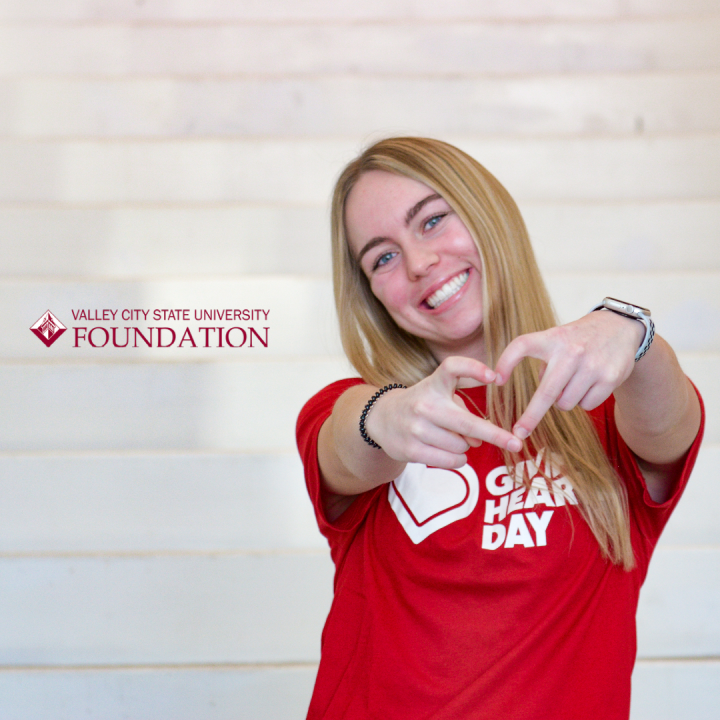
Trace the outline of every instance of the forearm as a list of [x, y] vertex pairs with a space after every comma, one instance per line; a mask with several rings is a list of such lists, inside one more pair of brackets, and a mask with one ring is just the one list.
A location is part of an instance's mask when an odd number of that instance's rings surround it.
[[[358, 385], [345, 392], [338, 400], [329, 419], [325, 422], [320, 432], [318, 444], [318, 458], [326, 489], [330, 492], [340, 495], [356, 495], [392, 480], [399, 475], [405, 467], [405, 463], [392, 459], [381, 449], [373, 447], [364, 441], [360, 434], [358, 424], [363, 409], [377, 388], [367, 385]], [[390, 398], [381, 397], [376, 405]], [[375, 406], [371, 412], [377, 411]]]
[[635, 366], [629, 377], [614, 392], [616, 403], [615, 416], [619, 432], [632, 451], [640, 458], [650, 464], [665, 465], [675, 462], [686, 453], [697, 434], [700, 423], [700, 407], [698, 397], [688, 379], [684, 374], [671, 347], [661, 337], [657, 336], [649, 351]]

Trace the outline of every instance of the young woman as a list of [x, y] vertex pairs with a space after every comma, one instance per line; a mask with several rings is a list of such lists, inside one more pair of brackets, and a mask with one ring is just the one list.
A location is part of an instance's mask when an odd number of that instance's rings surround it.
[[477, 162], [450, 144], [419, 138], [394, 138], [373, 145], [345, 169], [335, 187], [332, 224], [335, 295], [344, 349], [361, 377], [333, 383], [308, 402], [298, 419], [298, 442], [320, 530], [328, 539], [336, 568], [333, 604], [323, 633], [321, 662], [308, 718], [461, 720], [468, 718], [628, 720], [638, 595], [654, 546], [687, 481], [700, 442], [702, 414], [699, 398], [667, 343], [655, 334], [649, 311], [608, 297], [594, 311], [558, 328], [519, 211], [504, 187]]

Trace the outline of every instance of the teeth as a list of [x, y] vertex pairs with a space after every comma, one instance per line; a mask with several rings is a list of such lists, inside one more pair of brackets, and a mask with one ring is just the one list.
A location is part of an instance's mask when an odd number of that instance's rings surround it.
[[467, 270], [449, 281], [429, 297], [425, 300], [429, 306], [434, 309], [458, 292], [462, 288], [469, 276], [469, 270]]

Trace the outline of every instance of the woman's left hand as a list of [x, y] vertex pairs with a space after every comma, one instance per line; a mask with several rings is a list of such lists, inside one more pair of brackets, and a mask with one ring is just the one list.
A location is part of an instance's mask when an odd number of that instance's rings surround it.
[[495, 370], [498, 376], [496, 384], [503, 385], [520, 361], [527, 356], [544, 362], [541, 381], [529, 404], [513, 429], [515, 436], [523, 440], [529, 436], [553, 404], [562, 410], [569, 410], [578, 405], [588, 411], [599, 405], [630, 376], [634, 367], [634, 358], [644, 336], [644, 326], [639, 322], [606, 310], [600, 310], [589, 314], [571, 323], [546, 330], [517, 337], [506, 348], [498, 360]]

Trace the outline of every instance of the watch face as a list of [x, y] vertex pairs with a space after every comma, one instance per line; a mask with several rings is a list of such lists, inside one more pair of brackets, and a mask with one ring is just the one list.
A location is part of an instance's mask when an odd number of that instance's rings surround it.
[[614, 298], [606, 297], [603, 302], [604, 306], [616, 312], [634, 317], [641, 315], [651, 316], [651, 312], [649, 309], [639, 306]]

